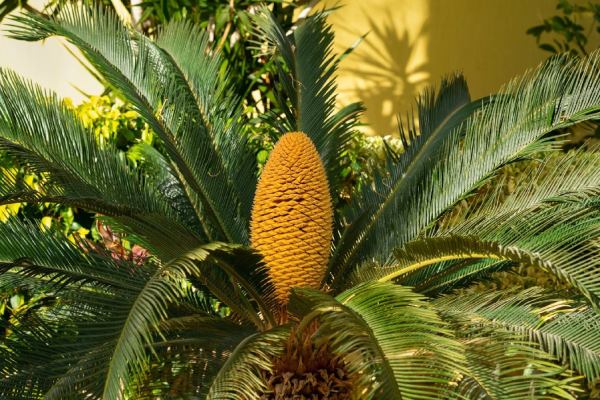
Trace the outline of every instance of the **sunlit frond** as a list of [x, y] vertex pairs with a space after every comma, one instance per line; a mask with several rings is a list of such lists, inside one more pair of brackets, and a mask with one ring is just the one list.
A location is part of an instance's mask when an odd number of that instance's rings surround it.
[[472, 325], [499, 332], [509, 332], [517, 341], [537, 343], [540, 349], [555, 357], [561, 362], [580, 372], [592, 382], [600, 376], [600, 340], [598, 336], [600, 320], [596, 312], [584, 306], [578, 306], [575, 302], [558, 299], [546, 290], [535, 287], [518, 292], [514, 290], [491, 293], [452, 294], [433, 301], [433, 305], [441, 310], [442, 314], [454, 319], [470, 320]]
[[503, 165], [531, 154], [553, 148], [553, 142], [546, 137], [549, 133], [582, 121], [597, 119], [600, 102], [599, 92], [594, 89], [600, 85], [600, 74], [597, 66], [600, 53], [595, 53], [587, 59], [577, 60], [566, 57], [555, 58], [507, 85], [498, 96], [469, 116], [465, 115], [438, 145], [437, 157], [425, 158], [415, 170], [404, 173], [399, 169], [393, 169], [381, 182], [381, 189], [368, 205], [355, 214], [359, 216], [347, 228], [341, 239], [332, 262], [341, 271], [354, 263], [376, 259], [382, 262], [386, 261], [395, 247], [401, 246], [419, 235], [439, 218], [441, 214], [480, 186]]
[[368, 283], [351, 289], [334, 298], [322, 293], [308, 289], [296, 290], [290, 301], [290, 310], [301, 317], [301, 327], [316, 319], [320, 325], [317, 337], [347, 360], [349, 370], [358, 374], [359, 385], [366, 390], [365, 398], [405, 399], [422, 398], [446, 398], [452, 394], [451, 382], [464, 372], [465, 361], [462, 348], [434, 310], [430, 309], [422, 296], [413, 292], [408, 288], [387, 283]]
[[[227, 134], [236, 108], [233, 102], [223, 103], [211, 71], [216, 63], [205, 57], [204, 88], [213, 91], [210, 104], [199, 103], [185, 75], [171, 56], [146, 38], [128, 30], [114, 13], [105, 10], [100, 6], [89, 8], [68, 3], [54, 16], [47, 18], [31, 13], [14, 16], [11, 31], [13, 37], [24, 40], [41, 40], [51, 36], [62, 36], [80, 49], [92, 66], [128, 101], [132, 104], [163, 141], [171, 161], [196, 212], [206, 235], [210, 240], [221, 239], [241, 243], [247, 243], [246, 222], [237, 217], [238, 201], [232, 180], [224, 166], [223, 157], [228, 156], [222, 148], [218, 148], [213, 140], [215, 136]], [[206, 41], [199, 35], [198, 40], [196, 52], [206, 51]], [[198, 86], [198, 77], [194, 76], [194, 85]], [[210, 119], [206, 119], [207, 112], [211, 112]], [[224, 109], [220, 108], [225, 104], [230, 104]]]

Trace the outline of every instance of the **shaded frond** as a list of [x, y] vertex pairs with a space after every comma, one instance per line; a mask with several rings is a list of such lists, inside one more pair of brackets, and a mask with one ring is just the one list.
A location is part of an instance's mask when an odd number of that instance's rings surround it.
[[243, 339], [255, 333], [251, 327], [237, 324], [227, 319], [200, 315], [188, 315], [164, 320], [160, 325], [161, 337], [157, 337], [151, 347], [159, 358], [150, 360], [148, 367], [141, 376], [136, 377], [129, 392], [134, 399], [153, 399], [161, 396], [186, 398], [193, 396], [200, 398], [205, 398], [214, 378], [233, 350]]
[[266, 389], [262, 374], [271, 370], [273, 360], [284, 352], [286, 342], [290, 332], [289, 326], [280, 326], [268, 331], [252, 335], [243, 340], [233, 351], [215, 378], [206, 400], [240, 400], [257, 399]]
[[211, 293], [229, 307], [238, 316], [253, 323], [260, 329], [275, 325], [273, 311], [276, 307], [275, 291], [263, 265], [261, 264], [257, 255], [240, 247], [221, 244], [212, 249], [215, 256], [210, 263], [205, 262], [206, 256], [205, 249], [201, 247], [185, 254], [172, 261], [172, 265], [177, 267], [209, 289]]
[[[8, 272], [39, 279], [39, 284], [52, 285], [57, 301], [54, 307], [40, 310], [19, 323], [7, 341], [7, 348], [2, 348], [0, 391], [3, 397], [20, 398], [32, 398], [43, 392], [47, 398], [65, 398], [77, 394], [91, 398], [121, 398], [124, 390], [123, 382], [129, 381], [133, 375], [143, 372], [147, 366], [149, 354], [147, 349], [160, 323], [168, 317], [168, 307], [186, 299], [188, 295], [185, 283], [189, 270], [177, 264], [161, 264], [152, 262], [144, 265], [112, 260], [109, 255], [103, 255], [90, 250], [86, 253], [63, 237], [42, 231], [18, 220], [0, 225], [4, 239], [0, 245], [0, 258]], [[197, 263], [215, 264], [216, 253], [228, 250], [225, 245], [213, 244], [194, 251]]]

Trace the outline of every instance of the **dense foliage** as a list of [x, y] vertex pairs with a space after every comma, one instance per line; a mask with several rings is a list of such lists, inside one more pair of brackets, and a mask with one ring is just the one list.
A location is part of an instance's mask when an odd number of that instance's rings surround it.
[[582, 2], [578, 2], [570, 0], [558, 0], [556, 5], [557, 15], [544, 19], [541, 24], [534, 26], [527, 30], [527, 34], [536, 38], [537, 43], [540, 48], [553, 54], [559, 54], [565, 52], [572, 52], [583, 55], [588, 55], [591, 40], [596, 40], [600, 34], [600, 3], [594, 1]]
[[[402, 153], [384, 149], [382, 166], [372, 168], [374, 178], [349, 195], [345, 181], [348, 153], [355, 144], [354, 130], [362, 108], [358, 103], [336, 110], [335, 73], [340, 58], [332, 53], [333, 34], [323, 13], [314, 14], [288, 33], [264, 7], [251, 17], [258, 46], [273, 64], [273, 91], [280, 100], [278, 111], [263, 114], [263, 129], [275, 140], [288, 131], [303, 131], [317, 150], [333, 203], [333, 245], [320, 285], [292, 288], [288, 300], [274, 296], [281, 283], [250, 247], [250, 218], [261, 162], [247, 126], [256, 122], [245, 111], [244, 99], [229, 88], [236, 85], [220, 68], [222, 61], [204, 30], [184, 22], [171, 22], [152, 40], [123, 24], [115, 14], [103, 8], [68, 4], [50, 19], [31, 12], [13, 18], [12, 36], [26, 41], [60, 36], [75, 44], [107, 83], [137, 112], [124, 118], [137, 120], [153, 137], [94, 127], [61, 99], [7, 70], [0, 71], [0, 147], [28, 173], [45, 178], [34, 185], [24, 184], [19, 171], [0, 175], [0, 204], [55, 203], [85, 209], [99, 216], [102, 241], [74, 240], [24, 219], [11, 218], [0, 227], [0, 291], [19, 285], [46, 297], [16, 319], [0, 348], [0, 398], [112, 399], [138, 398], [275, 399], [293, 395], [324, 399], [575, 398], [600, 376], [600, 273], [599, 232], [600, 154], [594, 147], [562, 152], [557, 132], [576, 124], [600, 118], [600, 53], [583, 59], [568, 55], [555, 58], [508, 84], [497, 96], [472, 101], [463, 77], [455, 74], [419, 97], [415, 118], [401, 131]], [[561, 285], [556, 291], [533, 285], [482, 291], [469, 291], [478, 281], [516, 265], [545, 271]], [[537, 168], [514, 178], [511, 189], [482, 190], [510, 167], [534, 159]], [[105, 135], [134, 141], [130, 147], [103, 139]]]

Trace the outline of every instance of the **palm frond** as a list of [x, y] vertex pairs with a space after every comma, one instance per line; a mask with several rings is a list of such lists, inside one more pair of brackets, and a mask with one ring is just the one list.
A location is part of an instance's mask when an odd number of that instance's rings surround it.
[[242, 400], [259, 398], [260, 394], [266, 391], [262, 374], [271, 370], [273, 360], [284, 352], [287, 339], [290, 333], [290, 327], [284, 325], [265, 332], [255, 334], [244, 339], [233, 351], [215, 378], [208, 394], [207, 400]]
[[450, 291], [457, 288], [466, 287], [473, 283], [480, 282], [492, 276], [493, 273], [507, 271], [515, 266], [515, 262], [511, 260], [482, 259], [482, 260], [465, 259], [463, 260], [451, 261], [431, 264], [413, 272], [402, 278], [403, 284], [414, 287], [416, 291], [431, 296]]
[[[149, 40], [130, 31], [122, 24], [114, 13], [97, 6], [91, 9], [80, 5], [67, 4], [54, 16], [46, 18], [30, 13], [14, 16], [11, 33], [15, 38], [33, 41], [56, 35], [64, 37], [80, 49], [92, 66], [128, 101], [132, 104], [158, 135], [164, 143], [175, 170], [185, 184], [183, 188], [197, 211], [198, 217], [204, 228], [205, 233], [210, 240], [223, 239], [235, 242], [246, 242], [244, 224], [236, 215], [239, 202], [222, 160], [227, 155], [213, 144], [211, 126], [222, 131], [227, 129], [232, 106], [224, 110], [217, 106], [220, 100], [219, 96], [212, 97], [213, 104], [209, 107], [205, 104], [198, 104], [186, 78], [172, 58]], [[215, 110], [208, 127], [202, 111]], [[199, 40], [199, 51], [206, 51], [205, 40]], [[207, 81], [206, 87], [211, 87], [212, 79]], [[204, 73], [210, 77], [210, 68]]]
[[[377, 172], [372, 185], [365, 185], [360, 193], [353, 199], [351, 205], [344, 215], [345, 223], [354, 222], [340, 232], [341, 236], [330, 263], [330, 273], [334, 276], [342, 274], [345, 267], [338, 259], [347, 250], [346, 245], [356, 238], [361, 241], [360, 233], [373, 228], [373, 220], [368, 210], [380, 202], [382, 198], [386, 196], [390, 199], [394, 196], [394, 192], [400, 189], [399, 185], [400, 177], [416, 174], [438, 156], [442, 145], [459, 125], [472, 113], [483, 104], [483, 101], [470, 102], [470, 97], [467, 85], [463, 76], [458, 74], [442, 80], [439, 90], [436, 92], [433, 87], [428, 88], [417, 100], [417, 120], [409, 117], [407, 129], [400, 124], [400, 138], [402, 142], [402, 152], [401, 156], [393, 154], [388, 155], [385, 167]], [[398, 183], [394, 188], [393, 182]]]
[[477, 322], [471, 324], [467, 322], [456, 327], [466, 348], [465, 354], [468, 363], [469, 373], [458, 382], [454, 394], [455, 398], [480, 399], [507, 399], [544, 398], [573, 400], [578, 399], [577, 395], [581, 390], [580, 384], [581, 378], [557, 363], [555, 359], [527, 340], [518, 341], [518, 337], [514, 334], [481, 328]]
[[[228, 71], [223, 72], [219, 70], [222, 64], [219, 54], [213, 55], [208, 51], [207, 34], [189, 23], [181, 22], [173, 22], [166, 25], [156, 39], [156, 43], [171, 59], [181, 72], [199, 108], [199, 115], [217, 153], [221, 158], [221, 162], [241, 204], [237, 210], [247, 229], [256, 183], [256, 157], [248, 142], [248, 137], [241, 132], [239, 99], [229, 96], [230, 89], [227, 85]], [[198, 164], [197, 171], [202, 171], [202, 166]], [[189, 142], [195, 141], [195, 137], [189, 137]], [[184, 133], [193, 136], [193, 133]]]
[[167, 397], [186, 398], [193, 396], [200, 398], [206, 398], [214, 378], [233, 350], [242, 340], [256, 332], [251, 327], [237, 324], [228, 319], [199, 315], [188, 315], [164, 320], [160, 325], [161, 337], [157, 337], [151, 347], [158, 357], [150, 361], [148, 368], [142, 375], [136, 378], [129, 391], [130, 396], [137, 399], [152, 399], [163, 396]]
[[418, 398], [447, 398], [452, 392], [450, 383], [464, 372], [465, 361], [462, 348], [435, 312], [427, 304], [422, 296], [413, 292], [408, 288], [387, 283], [367, 283], [353, 288], [334, 298], [317, 291], [306, 289], [296, 289], [290, 301], [290, 310], [301, 318], [301, 326], [318, 319], [320, 326], [316, 337], [328, 344], [334, 353], [338, 353], [347, 360], [349, 371], [357, 374], [359, 383], [366, 389], [365, 398], [413, 399]]
[[206, 287], [220, 300], [230, 307], [232, 311], [244, 319], [252, 322], [261, 330], [275, 325], [274, 317], [272, 311], [276, 303], [273, 288], [269, 281], [264, 268], [260, 263], [258, 257], [253, 253], [243, 249], [221, 244], [225, 251], [221, 251], [218, 247], [213, 249], [214, 258], [208, 263], [204, 262], [206, 257], [204, 248], [195, 249], [173, 260], [171, 264], [180, 268], [189, 276], [197, 280]]
[[572, 150], [566, 153], [555, 153], [522, 161], [530, 164], [530, 170], [511, 177], [514, 190], [511, 194], [506, 194], [506, 182], [499, 180], [496, 184], [496, 189], [491, 189], [481, 201], [473, 201], [463, 209], [460, 215], [453, 216], [451, 221], [433, 228], [432, 232], [448, 230], [454, 225], [462, 223], [468, 219], [476, 219], [486, 215], [511, 215], [526, 209], [542, 208], [561, 202], [580, 202], [598, 196], [600, 192], [600, 158], [599, 147], [593, 145], [587, 150]]
[[[58, 300], [55, 306], [41, 310], [18, 324], [2, 353], [0, 391], [2, 395], [17, 398], [32, 398], [42, 391], [47, 398], [63, 398], [75, 395], [93, 398], [122, 398], [125, 382], [146, 369], [149, 361], [147, 346], [153, 342], [153, 337], [161, 322], [169, 317], [168, 306], [182, 302], [188, 296], [185, 283], [190, 269], [176, 263], [162, 264], [151, 262], [144, 266], [112, 260], [109, 255], [96, 254], [91, 249], [86, 253], [63, 237], [38, 230], [29, 224], [12, 220], [0, 226], [4, 239], [0, 247], [0, 259], [11, 273], [39, 279], [40, 284], [53, 285]], [[226, 246], [212, 243], [194, 251], [196, 262], [214, 264], [216, 252], [226, 251]], [[16, 387], [21, 391], [18, 397], [14, 392]]]
[[510, 219], [504, 215], [473, 221], [459, 226], [443, 235], [411, 241], [395, 253], [397, 262], [392, 265], [376, 266], [366, 265], [359, 269], [355, 277], [356, 281], [375, 280], [386, 281], [393, 280], [403, 281], [403, 279], [428, 266], [449, 261], [464, 261], [458, 264], [445, 264], [428, 269], [429, 275], [421, 274], [421, 290], [427, 290], [427, 281], [434, 282], [448, 272], [455, 275], [461, 274], [461, 270], [470, 270], [473, 262], [477, 263], [476, 267], [480, 273], [482, 268], [493, 268], [498, 265], [494, 263], [479, 263], [479, 260], [506, 261], [528, 265], [548, 271], [580, 291], [594, 306], [598, 306], [600, 282], [597, 272], [599, 264], [598, 259], [598, 247], [595, 240], [600, 232], [598, 209], [582, 206], [565, 206], [559, 205], [542, 213], [529, 211], [516, 214]]
[[401, 246], [421, 234], [437, 220], [442, 213], [478, 188], [502, 166], [531, 154], [552, 149], [556, 145], [546, 136], [554, 131], [582, 121], [599, 118], [600, 96], [595, 89], [600, 83], [600, 74], [597, 66], [600, 53], [595, 53], [587, 59], [579, 60], [566, 56], [553, 59], [510, 83], [491, 102], [483, 104], [477, 111], [458, 123], [439, 143], [436, 157], [425, 158], [417, 165], [421, 167], [407, 174], [395, 168], [387, 178], [381, 178], [381, 191], [376, 191], [343, 234], [331, 263], [342, 271], [349, 265], [372, 259], [385, 263], [395, 247]]
[[[469, 235], [467, 226], [478, 227], [471, 234], [478, 234], [479, 224], [492, 216], [494, 221], [513, 217], [518, 213], [522, 213], [526, 210], [541, 212], [560, 203], [574, 203], [588, 201], [596, 197], [600, 188], [600, 158], [594, 146], [590, 151], [572, 151], [550, 155], [536, 161], [525, 161], [536, 166], [529, 172], [525, 172], [513, 178], [511, 184], [515, 188], [512, 193], [506, 194], [506, 186], [503, 181], [491, 183], [497, 187], [483, 199], [469, 200], [467, 207], [460, 205], [459, 213], [450, 213], [442, 222], [426, 233], [426, 236], [443, 236], [458, 225], [462, 225], [461, 234]], [[490, 273], [511, 267], [514, 263], [485, 260], [477, 262], [470, 260], [432, 264], [407, 275], [402, 280], [403, 284], [414, 286], [420, 291], [428, 293], [450, 289], [457, 284], [484, 277]]]
[[[336, 112], [336, 86], [335, 75], [340, 60], [332, 52], [334, 34], [331, 26], [326, 24], [326, 12], [319, 12], [304, 19], [290, 35], [284, 31], [267, 8], [263, 6], [253, 18], [258, 37], [267, 41], [278, 65], [280, 90], [278, 106], [285, 117], [273, 116], [272, 121], [281, 134], [292, 131], [302, 131], [309, 136], [317, 148], [326, 169], [332, 194], [337, 195], [341, 178], [341, 160], [353, 133], [353, 129], [363, 108], [359, 103], [353, 103]], [[265, 44], [257, 41], [258, 47]]]
[[[153, 231], [160, 239], [154, 243], [161, 243], [165, 237], [176, 235], [182, 238], [177, 245], [184, 249], [197, 245], [203, 239], [188, 229], [191, 225], [183, 218], [179, 205], [160, 195], [160, 190], [127, 163], [123, 156], [110, 146], [101, 148], [95, 140], [94, 136], [54, 93], [46, 91], [7, 70], [0, 70], [0, 148], [17, 157], [30, 169], [48, 177], [41, 189], [35, 190], [18, 179], [14, 172], [5, 171], [1, 177], [0, 203], [29, 202], [60, 202], [120, 218], [121, 222], [130, 221], [130, 226], [134, 231], [140, 228]], [[159, 233], [170, 229], [169, 235]]]
[[442, 314], [450, 318], [469, 319], [480, 326], [486, 326], [491, 330], [503, 331], [512, 333], [518, 341], [537, 343], [542, 350], [550, 354], [562, 363], [580, 372], [592, 382], [600, 376], [600, 340], [598, 336], [600, 320], [596, 312], [585, 306], [578, 306], [575, 302], [559, 299], [544, 289], [534, 287], [519, 291], [511, 290], [489, 293], [453, 294], [441, 297], [433, 301], [433, 305], [439, 309]]

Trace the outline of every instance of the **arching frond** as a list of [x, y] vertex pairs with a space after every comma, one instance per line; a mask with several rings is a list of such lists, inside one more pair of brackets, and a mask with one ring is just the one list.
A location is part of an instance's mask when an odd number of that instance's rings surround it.
[[[80, 49], [92, 66], [128, 101], [132, 104], [158, 135], [164, 143], [175, 170], [182, 181], [191, 203], [195, 206], [200, 221], [208, 238], [212, 240], [219, 239], [246, 243], [244, 222], [237, 217], [239, 200], [223, 161], [227, 154], [215, 146], [213, 137], [227, 131], [229, 121], [235, 114], [235, 107], [220, 109], [219, 87], [213, 87], [214, 93], [210, 107], [205, 104], [198, 104], [186, 78], [173, 58], [147, 39], [128, 30], [114, 13], [97, 6], [91, 9], [77, 4], [67, 4], [54, 16], [47, 18], [31, 13], [22, 14], [14, 17], [11, 33], [15, 38], [33, 41], [57, 35], [64, 37]], [[205, 41], [200, 37], [198, 52], [207, 50], [202, 45]], [[209, 76], [210, 67], [214, 62], [207, 62], [205, 76]], [[213, 111], [208, 121], [204, 118], [207, 111]], [[205, 84], [208, 88], [214, 83], [212, 79]]]
[[352, 204], [346, 212], [345, 219], [353, 224], [346, 227], [330, 264], [331, 273], [335, 276], [342, 274], [347, 264], [341, 263], [339, 259], [348, 250], [347, 246], [356, 238], [361, 241], [360, 233], [374, 228], [373, 221], [368, 210], [381, 202], [383, 197], [387, 196], [391, 198], [399, 187], [394, 187], [391, 183], [399, 180], [401, 176], [415, 174], [438, 157], [443, 144], [453, 132], [469, 115], [484, 104], [482, 100], [471, 102], [467, 85], [462, 75], [455, 75], [442, 80], [440, 87], [437, 92], [432, 88], [428, 88], [417, 100], [417, 118], [413, 120], [409, 118], [407, 127], [400, 125], [400, 138], [403, 144], [402, 155], [395, 157], [388, 157], [386, 167], [374, 177], [373, 185], [365, 185], [360, 193], [352, 200]]
[[439, 218], [442, 213], [477, 188], [505, 164], [531, 154], [552, 148], [552, 142], [546, 139], [549, 133], [579, 122], [599, 118], [600, 95], [596, 89], [600, 84], [600, 74], [597, 67], [600, 53], [595, 53], [585, 60], [574, 60], [566, 56], [553, 59], [506, 86], [494, 99], [467, 118], [440, 142], [437, 156], [425, 160], [418, 169], [410, 173], [394, 170], [382, 182], [382, 189], [358, 218], [349, 225], [339, 244], [332, 262], [337, 264], [341, 272], [347, 265], [375, 258], [381, 262], [386, 261], [394, 248], [402, 245], [415, 238]]
[[[596, 197], [600, 188], [600, 157], [593, 147], [591, 151], [571, 151], [567, 153], [559, 153], [544, 157], [536, 162], [528, 161], [534, 168], [529, 172], [525, 172], [512, 178], [511, 186], [515, 188], [512, 193], [506, 195], [504, 182], [497, 182], [497, 189], [483, 197], [468, 202], [469, 207], [459, 206], [460, 214], [452, 213], [425, 235], [429, 236], [447, 236], [452, 229], [460, 229], [462, 235], [478, 235], [482, 224], [486, 226], [493, 226], [482, 221], [492, 218], [494, 224], [498, 221], [514, 218], [517, 214], [527, 212], [543, 213], [545, 209], [551, 208], [560, 203], [570, 203], [587, 202]], [[454, 286], [475, 279], [483, 278], [493, 272], [509, 268], [515, 263], [485, 260], [477, 262], [469, 259], [455, 262], [451, 261], [429, 265], [406, 275], [402, 280], [403, 284], [414, 286], [420, 291], [431, 293], [450, 289]]]
[[[206, 34], [197, 27], [185, 22], [173, 22], [166, 25], [157, 37], [156, 44], [167, 53], [186, 80], [186, 84], [198, 105], [200, 115], [217, 152], [221, 157], [221, 161], [241, 203], [237, 210], [241, 215], [245, 229], [250, 218], [250, 213], [256, 185], [256, 158], [254, 152], [248, 146], [248, 140], [240, 125], [240, 114], [239, 100], [229, 96], [227, 81], [228, 72], [219, 71], [221, 60], [219, 56], [206, 51], [208, 47]], [[198, 165], [199, 172], [203, 167]], [[196, 140], [189, 137], [190, 141]]]
[[[63, 237], [39, 230], [30, 224], [12, 220], [0, 226], [0, 234], [4, 238], [0, 246], [0, 260], [10, 273], [38, 279], [40, 284], [50, 285], [57, 299], [55, 306], [40, 310], [19, 323], [7, 341], [7, 347], [2, 347], [0, 393], [3, 397], [18, 398], [34, 398], [41, 392], [48, 398], [68, 398], [85, 395], [90, 398], [122, 398], [125, 382], [129, 381], [133, 374], [142, 373], [149, 363], [147, 345], [153, 343], [153, 336], [159, 324], [169, 316], [168, 307], [182, 301], [188, 296], [185, 283], [187, 276], [196, 272], [176, 263], [168, 264], [151, 263], [139, 265], [113, 260], [107, 255], [97, 254], [91, 249], [86, 253]], [[213, 244], [194, 250], [195, 262], [216, 265], [217, 253], [227, 251], [227, 245]]]
[[523, 160], [531, 165], [529, 170], [510, 177], [511, 185], [514, 189], [513, 193], [506, 194], [506, 182], [502, 181], [497, 182], [496, 189], [489, 189], [479, 201], [471, 201], [468, 207], [461, 211], [460, 215], [453, 215], [450, 222], [434, 227], [430, 233], [449, 230], [452, 226], [464, 223], [466, 221], [493, 215], [503, 215], [510, 216], [517, 212], [547, 207], [560, 202], [579, 202], [596, 197], [600, 194], [600, 154], [597, 146], [592, 146], [587, 150], [572, 150], [566, 153], [551, 153], [532, 160]]
[[422, 296], [413, 292], [408, 288], [387, 283], [368, 283], [353, 288], [334, 298], [317, 291], [306, 289], [297, 289], [290, 300], [290, 309], [301, 318], [301, 326], [318, 319], [320, 326], [316, 336], [347, 360], [349, 370], [357, 374], [359, 383], [366, 389], [365, 398], [383, 399], [448, 398], [452, 392], [450, 383], [464, 372], [465, 361], [462, 348], [434, 310], [430, 309]]
[[262, 374], [271, 370], [273, 360], [284, 352], [286, 341], [289, 334], [289, 326], [280, 326], [269, 331], [252, 335], [243, 340], [233, 351], [215, 378], [208, 394], [207, 400], [238, 400], [255, 399], [266, 390]]
[[97, 144], [93, 135], [54, 93], [48, 92], [7, 70], [0, 70], [0, 148], [14, 155], [37, 173], [49, 174], [49, 181], [37, 191], [20, 180], [12, 171], [4, 171], [0, 180], [0, 203], [26, 202], [61, 202], [120, 218], [122, 223], [131, 222], [130, 227], [135, 231], [139, 227], [151, 231], [161, 239], [154, 243], [159, 244], [167, 237], [176, 235], [182, 238], [177, 245], [182, 247], [199, 245], [200, 239], [184, 226], [186, 220], [179, 205], [170, 201], [167, 194], [161, 196], [161, 190], [142, 177], [140, 173], [127, 164], [123, 156], [110, 146], [102, 148]]
[[469, 374], [465, 376], [458, 382], [454, 392], [455, 398], [478, 399], [508, 399], [543, 398], [575, 400], [581, 390], [580, 383], [581, 379], [557, 363], [555, 359], [527, 340], [519, 340], [517, 335], [479, 327], [478, 321], [472, 324], [466, 322], [455, 327], [459, 333], [459, 338], [463, 341], [469, 370]]
[[555, 357], [561, 362], [580, 372], [592, 382], [600, 376], [600, 319], [596, 312], [584, 306], [578, 306], [572, 302], [558, 299], [547, 291], [536, 287], [516, 292], [514, 290], [489, 293], [453, 294], [441, 297], [433, 301], [433, 305], [439, 309], [445, 317], [471, 320], [473, 325], [483, 326], [490, 330], [509, 332], [520, 342], [530, 341], [538, 344], [541, 349]]
[[151, 347], [158, 357], [150, 360], [148, 367], [141, 376], [136, 377], [129, 391], [129, 396], [138, 399], [153, 399], [159, 397], [165, 397], [188, 398], [192, 396], [205, 399], [215, 377], [235, 347], [245, 338], [255, 333], [251, 327], [238, 324], [226, 319], [201, 315], [187, 315], [169, 319], [160, 324], [161, 337], [157, 338]]
[[[422, 239], [408, 243], [405, 247], [395, 253], [398, 262], [392, 265], [379, 267], [367, 265], [359, 269], [355, 279], [359, 281], [376, 279], [381, 281], [400, 280], [428, 266], [447, 261], [464, 261], [457, 264], [444, 264], [444, 268], [430, 268], [430, 276], [420, 275], [425, 281], [420, 282], [422, 291], [427, 288], [426, 280], [436, 281], [448, 271], [455, 275], [462, 269], [469, 269], [471, 263], [478, 262], [483, 259], [521, 263], [543, 269], [566, 281], [588, 298], [591, 303], [597, 307], [600, 290], [598, 249], [595, 239], [600, 233], [599, 215], [597, 210], [579, 206], [558, 206], [546, 209], [544, 213], [523, 212], [512, 217], [500, 216], [471, 222], [466, 226], [458, 226], [446, 235]], [[494, 268], [494, 263], [479, 264], [476, 266]]]
[[275, 325], [273, 313], [276, 303], [274, 295], [274, 290], [269, 280], [263, 265], [259, 261], [255, 254], [243, 249], [221, 244], [225, 252], [217, 248], [212, 249], [216, 257], [213, 263], [205, 263], [205, 249], [201, 247], [185, 254], [172, 261], [172, 265], [182, 269], [185, 273], [205, 286], [220, 300], [230, 307], [232, 311], [244, 319], [252, 322], [259, 328], [263, 329]]

